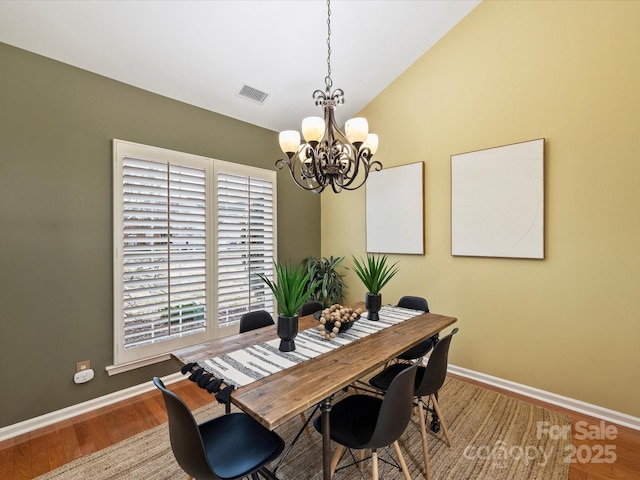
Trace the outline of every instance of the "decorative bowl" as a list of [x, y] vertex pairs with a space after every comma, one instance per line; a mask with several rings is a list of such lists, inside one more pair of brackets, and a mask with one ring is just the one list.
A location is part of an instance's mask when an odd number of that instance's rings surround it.
[[[341, 322], [338, 333], [342, 333], [350, 329], [357, 320], [360, 319], [360, 315], [357, 315], [356, 319], [345, 322]], [[335, 322], [327, 320], [325, 324], [325, 331], [330, 332], [333, 330]], [[314, 318], [319, 321], [322, 313], [322, 311], [318, 311], [313, 314]]]

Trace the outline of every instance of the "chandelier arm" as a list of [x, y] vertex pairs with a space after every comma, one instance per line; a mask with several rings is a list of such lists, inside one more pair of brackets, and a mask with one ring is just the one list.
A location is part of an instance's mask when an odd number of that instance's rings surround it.
[[373, 171], [379, 171], [383, 168], [382, 164], [378, 161], [374, 161], [369, 164], [369, 168], [367, 168], [361, 182], [356, 186], [354, 187], [346, 186], [342, 187], [346, 190], [352, 191], [357, 189], [361, 187], [366, 181], [371, 170], [371, 167], [375, 167]]
[[305, 190], [310, 191], [314, 193], [321, 193], [325, 189], [325, 185], [319, 183], [317, 186], [305, 185], [298, 180], [295, 175], [295, 161], [296, 155], [291, 158], [287, 159], [278, 159], [275, 164], [275, 165], [278, 170], [282, 170], [286, 166], [288, 170], [293, 181], [301, 188]]
[[371, 167], [375, 166], [375, 171], [379, 171], [382, 170], [383, 166], [382, 163], [376, 160], [376, 161], [371, 162], [369, 166]]
[[[300, 170], [297, 174], [308, 183], [309, 187], [302, 187], [315, 193], [321, 193], [326, 186], [327, 181], [323, 164], [323, 153], [322, 142], [310, 142], [305, 144], [294, 156], [293, 154], [290, 169], [298, 186], [302, 183], [295, 177], [296, 165], [298, 165]], [[316, 182], [316, 186], [311, 185], [312, 180]], [[303, 151], [307, 161], [303, 161]], [[296, 162], [295, 158], [299, 159]]]
[[358, 176], [360, 169], [360, 162], [364, 163], [365, 169], [365, 181], [369, 170], [366, 163], [366, 160], [363, 160], [362, 155], [365, 152], [357, 152], [356, 147], [352, 146], [356, 152], [354, 159], [351, 163], [353, 166], [353, 172], [349, 176], [349, 171], [345, 172], [345, 177], [347, 180], [347, 182], [343, 184], [344, 188], [349, 189], [349, 186], [355, 181]]
[[315, 181], [324, 189], [326, 186], [326, 176], [324, 173], [325, 170], [322, 164], [323, 162], [323, 154], [322, 141], [312, 148], [312, 162], [314, 170], [313, 172]]

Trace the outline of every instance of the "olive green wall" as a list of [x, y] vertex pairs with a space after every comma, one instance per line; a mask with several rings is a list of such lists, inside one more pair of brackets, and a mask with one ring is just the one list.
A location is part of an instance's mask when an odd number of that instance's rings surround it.
[[[453, 343], [450, 360], [452, 364], [640, 417], [640, 385], [637, 378], [640, 361], [640, 39], [640, 2], [620, 1], [484, 1], [361, 112], [381, 138], [377, 157], [386, 167], [421, 161], [425, 163], [426, 252], [425, 256], [391, 255], [402, 270], [383, 291], [384, 302], [395, 302], [403, 294], [425, 295], [433, 311], [457, 316], [460, 330]], [[450, 155], [538, 138], [546, 138], [545, 260], [451, 257], [450, 186]], [[364, 190], [338, 196], [322, 195], [322, 255], [365, 255]], [[365, 292], [351, 272], [348, 280], [350, 300], [362, 300]]]
[[[178, 365], [172, 361], [109, 377], [104, 368], [113, 363], [112, 290], [112, 139], [116, 138], [269, 169], [280, 156], [276, 133], [126, 85], [0, 43], [0, 245], [0, 427], [4, 426], [150, 380], [153, 375], [165, 375], [178, 370]], [[320, 255], [320, 198], [294, 187], [287, 175], [278, 172], [278, 258], [297, 261], [308, 255]], [[72, 380], [77, 361], [90, 359], [97, 378], [87, 384], [75, 385]]]

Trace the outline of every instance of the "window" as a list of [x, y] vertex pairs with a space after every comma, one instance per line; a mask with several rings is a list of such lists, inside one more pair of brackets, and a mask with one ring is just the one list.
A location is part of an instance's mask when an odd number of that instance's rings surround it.
[[273, 296], [267, 285], [255, 274], [260, 273], [271, 276], [273, 271], [274, 247], [274, 182], [255, 175], [248, 175], [241, 171], [247, 168], [226, 164], [216, 173], [217, 191], [216, 201], [218, 226], [217, 263], [218, 286], [217, 293], [219, 326], [229, 326], [238, 323], [241, 315], [247, 311], [263, 309], [273, 313], [275, 308]]
[[275, 310], [272, 294], [254, 273], [272, 273], [275, 256], [275, 172], [167, 150], [114, 140], [114, 367], [109, 367], [110, 374], [165, 359], [170, 351], [233, 332], [243, 312], [259, 309]]

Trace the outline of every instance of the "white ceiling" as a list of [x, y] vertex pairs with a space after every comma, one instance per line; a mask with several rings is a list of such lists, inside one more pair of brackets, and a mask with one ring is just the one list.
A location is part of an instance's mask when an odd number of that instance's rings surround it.
[[[327, 70], [327, 6], [324, 0], [211, 0], [207, 1], [101, 0], [0, 0], [0, 41], [156, 93], [273, 130], [298, 129], [303, 116], [323, 115], [312, 99], [313, 90], [324, 89]], [[333, 86], [345, 90], [345, 104], [337, 110], [337, 119], [341, 124], [366, 105], [476, 6], [481, 0], [334, 0], [331, 4], [331, 63]], [[262, 106], [236, 95], [244, 84], [270, 94]]]

